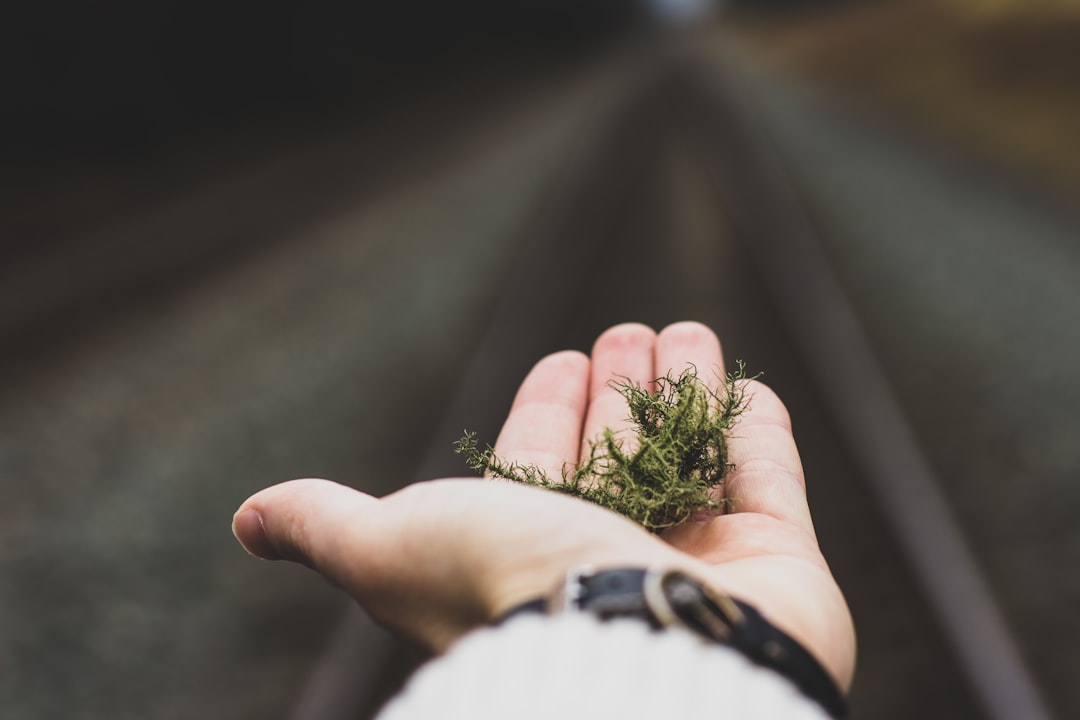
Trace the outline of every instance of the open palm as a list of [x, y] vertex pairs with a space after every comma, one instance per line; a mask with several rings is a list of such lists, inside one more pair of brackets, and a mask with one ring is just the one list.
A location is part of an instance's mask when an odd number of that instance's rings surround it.
[[[234, 519], [234, 531], [247, 549], [260, 557], [303, 561], [349, 591], [376, 619], [438, 649], [518, 603], [549, 592], [567, 570], [582, 563], [597, 567], [666, 565], [686, 569], [718, 589], [750, 603], [815, 654], [843, 688], [849, 687], [854, 665], [854, 632], [847, 606], [819, 550], [807, 505], [801, 466], [784, 406], [766, 385], [750, 381], [751, 403], [735, 428], [728, 451], [736, 468], [719, 490], [730, 502], [727, 514], [670, 528], [659, 538], [611, 512], [562, 495], [503, 482], [472, 479], [441, 480], [415, 484], [380, 500], [329, 481], [305, 480], [281, 484], [258, 493], [243, 504]], [[522, 383], [495, 447], [502, 459], [543, 467], [551, 477], [559, 477], [567, 464], [574, 465], [606, 426], [621, 432], [628, 428], [625, 400], [608, 382], [619, 376], [647, 387], [654, 378], [689, 366], [716, 369], [717, 382], [724, 376], [720, 343], [711, 331], [697, 323], [678, 323], [657, 333], [642, 325], [617, 325], [598, 338], [590, 357], [574, 352], [557, 353], [541, 360]]]

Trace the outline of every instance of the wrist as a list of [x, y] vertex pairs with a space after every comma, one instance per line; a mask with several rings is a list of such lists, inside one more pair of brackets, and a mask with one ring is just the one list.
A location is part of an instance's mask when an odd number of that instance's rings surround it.
[[846, 705], [840, 690], [828, 672], [813, 655], [789, 635], [770, 623], [750, 604], [712, 590], [692, 575], [681, 570], [662, 568], [621, 567], [612, 569], [575, 568], [568, 572], [563, 581], [553, 592], [518, 605], [500, 618], [500, 622], [517, 615], [529, 613], [588, 613], [600, 619], [631, 618], [647, 623], [654, 631], [686, 631], [707, 642], [732, 647], [756, 664], [774, 671], [788, 679], [808, 697], [816, 701], [833, 717], [840, 718], [846, 714]]
[[486, 579], [489, 619], [501, 618], [510, 610], [538, 598], [547, 598], [563, 587], [568, 576], [579, 568], [590, 568], [597, 571], [623, 567], [656, 567], [679, 568], [698, 575], [703, 574], [706, 569], [698, 563], [647, 534], [641, 533], [640, 538], [636, 536], [621, 537], [619, 546], [600, 547], [595, 541], [585, 552], [565, 547], [562, 552], [549, 552], [542, 556], [531, 555], [519, 556], [513, 567], [492, 568], [492, 574]]

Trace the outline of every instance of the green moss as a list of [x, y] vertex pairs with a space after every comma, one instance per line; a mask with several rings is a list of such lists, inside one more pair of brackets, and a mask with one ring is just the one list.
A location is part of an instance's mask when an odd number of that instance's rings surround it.
[[723, 502], [714, 499], [714, 491], [733, 468], [728, 459], [728, 436], [737, 417], [747, 408], [750, 398], [745, 390], [746, 373], [740, 361], [737, 372], [726, 375], [719, 393], [701, 381], [694, 367], [676, 377], [666, 376], [656, 380], [654, 394], [631, 382], [613, 380], [612, 385], [627, 401], [630, 419], [637, 432], [636, 442], [627, 446], [607, 427], [598, 441], [591, 443], [587, 458], [576, 468], [563, 467], [562, 478], [552, 479], [539, 467], [504, 461], [496, 456], [491, 445], [480, 450], [475, 433], [468, 432], [455, 444], [455, 452], [464, 455], [470, 468], [485, 474], [547, 489], [590, 501], [628, 517], [654, 533], [700, 515], [720, 512]]

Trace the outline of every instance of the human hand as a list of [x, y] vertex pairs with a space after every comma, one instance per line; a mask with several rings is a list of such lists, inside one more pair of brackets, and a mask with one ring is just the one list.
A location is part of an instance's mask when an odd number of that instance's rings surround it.
[[[381, 499], [323, 480], [298, 480], [268, 488], [245, 501], [234, 517], [234, 534], [251, 553], [267, 559], [289, 559], [305, 563], [353, 595], [371, 615], [388, 626], [439, 650], [519, 603], [550, 592], [570, 567], [664, 566], [684, 569], [717, 589], [748, 602], [810, 650], [845, 690], [850, 685], [855, 655], [854, 631], [848, 608], [818, 548], [806, 501], [802, 472], [785, 407], [766, 386], [750, 380], [751, 403], [736, 425], [728, 450], [737, 470], [727, 478], [719, 493], [733, 501], [727, 514], [674, 527], [659, 537], [602, 508], [544, 490], [490, 480], [450, 479], [415, 484]], [[559, 477], [565, 463], [576, 464], [603, 427], [627, 428], [625, 401], [607, 382], [618, 375], [647, 387], [653, 378], [688, 366], [717, 369], [716, 382], [723, 378], [721, 348], [714, 334], [699, 323], [679, 323], [657, 334], [642, 325], [620, 325], [598, 338], [591, 359], [577, 352], [556, 353], [540, 361], [522, 383], [495, 447], [501, 459], [542, 466], [551, 477]]]

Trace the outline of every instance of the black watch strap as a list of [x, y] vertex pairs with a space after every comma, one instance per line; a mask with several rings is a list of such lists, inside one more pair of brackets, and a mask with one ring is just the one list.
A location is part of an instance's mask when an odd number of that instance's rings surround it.
[[771, 624], [750, 604], [711, 592], [695, 579], [679, 571], [621, 568], [596, 572], [572, 571], [562, 589], [551, 598], [537, 599], [515, 607], [500, 618], [500, 623], [519, 614], [565, 610], [589, 612], [602, 619], [628, 617], [644, 620], [655, 629], [674, 626], [681, 626], [712, 641], [736, 648], [755, 663], [774, 670], [791, 680], [804, 694], [820, 703], [831, 716], [842, 719], [846, 714], [846, 703], [836, 684], [816, 659], [793, 638]]
[[847, 705], [836, 684], [814, 656], [793, 638], [771, 624], [752, 606], [737, 600], [733, 600], [744, 614], [745, 622], [732, 639], [732, 644], [757, 663], [775, 669], [789, 679], [809, 697], [816, 700], [835, 718], [844, 718], [847, 712]]

